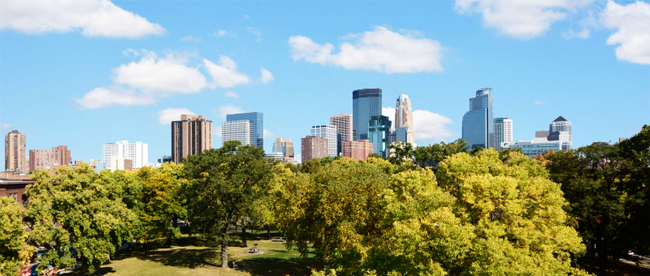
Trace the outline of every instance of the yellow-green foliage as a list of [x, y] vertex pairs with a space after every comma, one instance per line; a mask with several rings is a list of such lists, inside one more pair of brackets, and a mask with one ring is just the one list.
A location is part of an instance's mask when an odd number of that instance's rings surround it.
[[15, 203], [15, 199], [6, 197], [0, 197], [0, 275], [16, 275], [20, 265], [25, 265], [25, 263], [31, 256], [33, 252], [33, 248], [26, 245], [27, 234], [24, 230], [22, 222], [22, 218], [24, 210], [20, 204]]

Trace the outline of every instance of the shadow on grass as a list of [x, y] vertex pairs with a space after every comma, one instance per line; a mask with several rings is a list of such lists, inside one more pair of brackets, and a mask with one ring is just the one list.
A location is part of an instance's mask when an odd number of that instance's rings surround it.
[[[102, 267], [98, 269], [97, 269], [93, 275], [105, 275], [117, 272], [111, 267]], [[92, 275], [86, 270], [76, 270], [78, 271], [74, 271], [66, 275], [74, 276], [81, 275]]]
[[275, 258], [267, 258], [261, 257], [259, 258], [246, 259], [238, 262], [239, 270], [247, 272], [253, 275], [311, 275], [311, 270], [318, 268], [318, 262], [310, 258], [293, 258], [289, 259]]
[[215, 262], [219, 254], [213, 248], [197, 249], [191, 249], [183, 248], [181, 249], [175, 249], [151, 251], [146, 254], [144, 254], [137, 256], [138, 259], [157, 262], [170, 266], [180, 267], [195, 268], [201, 266], [217, 266]]
[[[610, 259], [607, 263], [607, 275], [621, 275], [630, 276], [641, 275], [645, 276], [650, 275], [650, 269], [643, 267], [637, 266], [632, 264], [628, 264], [613, 260]], [[595, 275], [597, 275], [599, 271], [599, 264], [598, 259], [594, 258], [583, 257], [578, 259], [578, 263], [582, 269]]]

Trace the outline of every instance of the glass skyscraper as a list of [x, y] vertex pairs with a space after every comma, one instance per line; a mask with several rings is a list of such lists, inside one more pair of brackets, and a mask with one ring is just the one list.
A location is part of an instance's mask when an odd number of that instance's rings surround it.
[[382, 115], [382, 90], [378, 88], [372, 89], [369, 88], [365, 89], [353, 90], [353, 140], [363, 140], [368, 139], [368, 124], [372, 116], [378, 116]]
[[483, 148], [494, 148], [494, 129], [493, 106], [493, 98], [491, 94], [492, 88], [484, 88], [476, 91], [476, 96], [469, 99], [469, 104], [470, 110], [463, 116], [462, 129], [462, 139], [465, 140], [472, 149], [479, 146]]
[[260, 148], [264, 149], [263, 144], [264, 144], [263, 135], [263, 113], [259, 112], [250, 112], [246, 113], [234, 114], [229, 114], [225, 117], [227, 122], [233, 121], [237, 121], [246, 120], [250, 121], [253, 125], [252, 127], [253, 131], [251, 139], [253, 142], [251, 144]]
[[373, 145], [373, 153], [376, 153], [385, 158], [388, 157], [388, 152], [387, 147], [389, 140], [390, 130], [391, 126], [391, 122], [387, 116], [380, 115], [378, 116], [373, 116], [368, 124], [368, 137], [370, 141]]

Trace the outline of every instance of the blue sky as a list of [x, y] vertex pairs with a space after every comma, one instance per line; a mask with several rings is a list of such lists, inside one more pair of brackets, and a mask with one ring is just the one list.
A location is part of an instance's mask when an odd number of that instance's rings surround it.
[[228, 112], [253, 111], [264, 112], [265, 150], [270, 153], [274, 138], [291, 138], [298, 149], [301, 137], [308, 135], [312, 125], [327, 124], [331, 115], [352, 112], [352, 90], [379, 87], [383, 90], [383, 105], [389, 113], [399, 94], [407, 94], [412, 100], [417, 145], [460, 139], [463, 114], [468, 110], [468, 100], [478, 88], [493, 87], [495, 116], [514, 119], [514, 140], [532, 140], [535, 130], [544, 130], [560, 114], [573, 123], [574, 148], [598, 141], [616, 141], [620, 137], [629, 137], [650, 121], [650, 5], [646, 2], [581, 0], [575, 1], [514, 1], [460, 0], [456, 1], [384, 1], [380, 2], [288, 1], [225, 2], [221, 1], [109, 1], [51, 2], [1, 1], [0, 6], [0, 126], [3, 133], [16, 129], [27, 135], [27, 149], [47, 149], [59, 145], [68, 145], [74, 160], [100, 159], [102, 144], [119, 140], [140, 141], [149, 144], [149, 163], [171, 153], [170, 119], [187, 110], [214, 121], [214, 147], [221, 146], [220, 126]]

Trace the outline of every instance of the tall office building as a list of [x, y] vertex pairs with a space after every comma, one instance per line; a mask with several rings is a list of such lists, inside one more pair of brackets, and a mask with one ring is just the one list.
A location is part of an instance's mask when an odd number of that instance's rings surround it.
[[239, 141], [243, 145], [256, 145], [256, 140], [253, 134], [254, 131], [252, 122], [248, 120], [235, 120], [233, 121], [227, 121], [222, 123], [222, 144], [228, 141]]
[[329, 154], [328, 140], [324, 138], [320, 138], [312, 136], [306, 136], [305, 138], [301, 138], [301, 153], [302, 153], [301, 157], [303, 163], [311, 160], [315, 158], [323, 158], [330, 155]]
[[27, 161], [26, 138], [24, 134], [21, 134], [18, 130], [14, 130], [5, 135], [5, 171], [13, 171], [24, 174], [28, 174], [27, 168], [28, 166]]
[[342, 142], [342, 156], [345, 157], [353, 158], [358, 161], [361, 160], [367, 160], [368, 156], [373, 153], [373, 144], [366, 140], [360, 140], [358, 141], [346, 141]]
[[373, 89], [361, 89], [353, 91], [353, 140], [361, 140], [368, 139], [368, 123], [372, 116], [378, 116], [382, 115], [382, 90], [378, 88]]
[[57, 147], [53, 147], [51, 150], [29, 150], [29, 171], [38, 170], [52, 170], [63, 165], [72, 166], [72, 161], [70, 151], [67, 146], [61, 145]]
[[387, 149], [390, 134], [391, 122], [387, 116], [380, 115], [378, 116], [373, 116], [368, 124], [368, 133], [369, 141], [373, 146], [373, 152], [376, 153], [385, 158], [388, 157], [389, 152]]
[[251, 138], [253, 142], [250, 144], [260, 148], [264, 150], [263, 143], [264, 145], [263, 134], [263, 113], [259, 112], [250, 112], [246, 113], [234, 114], [229, 114], [225, 117], [227, 122], [234, 121], [240, 121], [245, 120], [251, 122], [253, 130]]
[[341, 141], [353, 141], [353, 115], [349, 114], [341, 114], [335, 115], [330, 117], [330, 125], [337, 126], [337, 131], [341, 136]]
[[274, 142], [273, 152], [283, 153], [283, 158], [285, 157], [289, 157], [293, 158], [294, 156], [294, 151], [293, 144], [291, 140], [292, 139], [284, 138], [276, 138]]
[[394, 129], [403, 128], [402, 132], [406, 131], [406, 138], [404, 141], [400, 140], [396, 140], [399, 141], [406, 142], [414, 144], [413, 114], [411, 106], [411, 102], [407, 95], [401, 93], [397, 99], [396, 108]]
[[496, 118], [494, 123], [495, 135], [495, 140], [494, 145], [497, 150], [501, 150], [503, 142], [513, 142], [513, 120], [506, 118]]
[[494, 130], [493, 107], [493, 98], [491, 94], [492, 88], [484, 88], [476, 91], [476, 96], [469, 99], [469, 106], [470, 110], [463, 116], [462, 129], [462, 139], [465, 140], [472, 149], [479, 146], [483, 148], [494, 148]]
[[115, 160], [131, 160], [132, 169], [138, 169], [144, 167], [148, 162], [148, 144], [142, 143], [143, 142], [129, 143], [125, 140], [114, 143], [108, 143], [104, 145], [102, 155], [105, 168], [112, 170], [117, 169], [112, 165], [115, 164]]
[[548, 141], [558, 141], [562, 142], [562, 150], [572, 150], [572, 141], [571, 132], [572, 124], [567, 120], [561, 116], [557, 117], [549, 126], [549, 132]]
[[312, 127], [311, 132], [311, 136], [328, 139], [329, 156], [334, 157], [338, 156], [338, 141], [337, 137], [338, 135], [336, 126], [328, 125], [317, 125]]
[[172, 131], [172, 161], [175, 163], [179, 163], [183, 161], [181, 160], [189, 155], [198, 155], [205, 150], [213, 148], [212, 133], [212, 121], [206, 120], [206, 116], [183, 114], [180, 121], [173, 121], [171, 125]]

